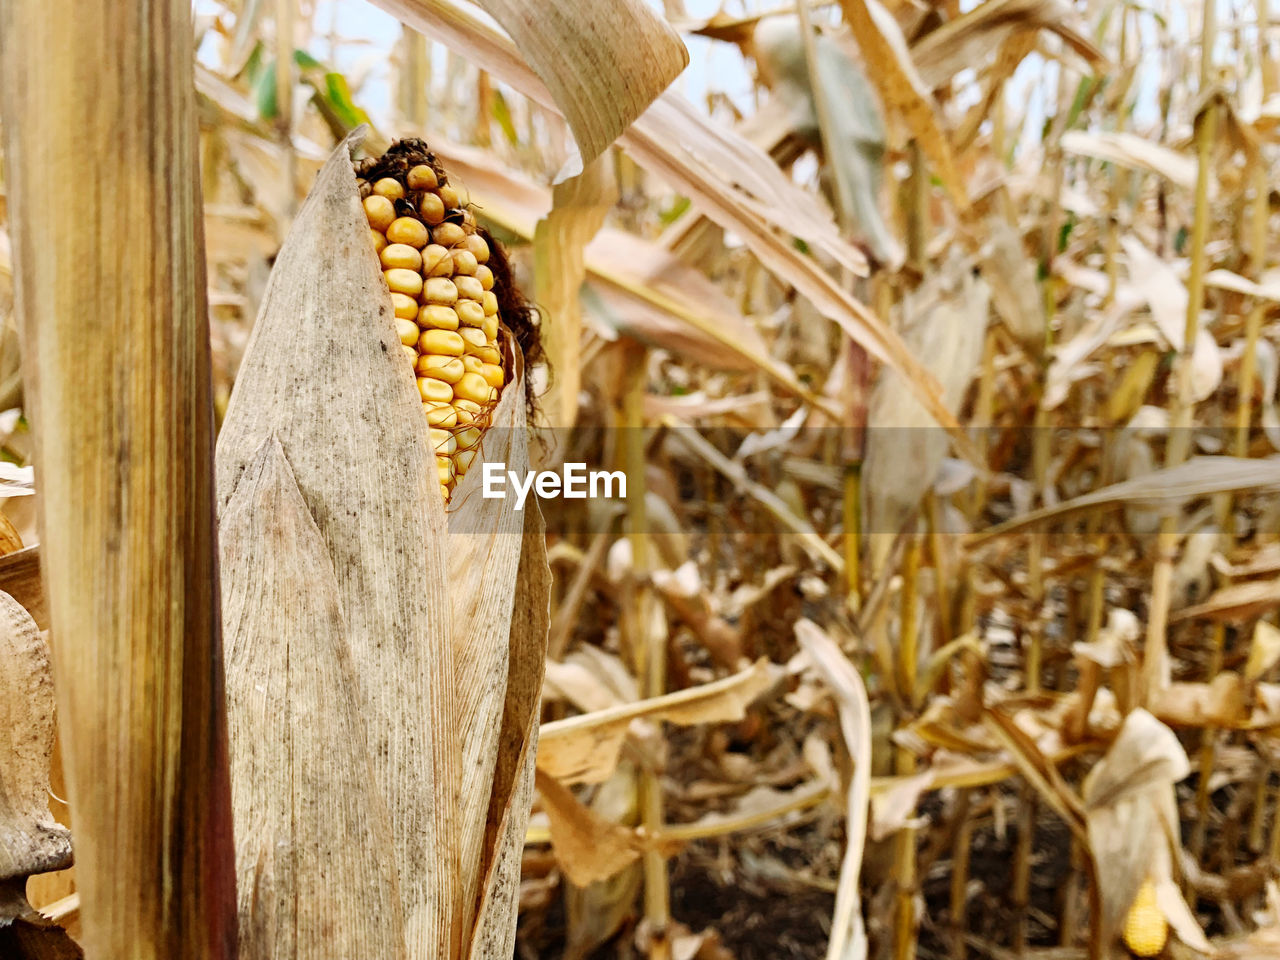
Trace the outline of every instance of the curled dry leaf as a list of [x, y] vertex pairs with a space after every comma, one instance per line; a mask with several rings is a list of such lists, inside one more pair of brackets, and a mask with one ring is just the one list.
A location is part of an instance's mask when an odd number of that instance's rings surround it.
[[542, 725], [537, 760], [538, 770], [564, 783], [598, 782], [607, 778], [616, 766], [631, 721], [642, 718], [684, 725], [741, 720], [748, 705], [776, 681], [778, 668], [762, 658], [749, 668], [729, 677], [677, 692]]
[[530, 66], [547, 87], [573, 132], [579, 153], [568, 160], [557, 178], [559, 182], [578, 175], [627, 129], [684, 69], [689, 57], [677, 33], [642, 0], [613, 0], [604, 4], [566, 4], [556, 0], [479, 0], [479, 4], [505, 28]]
[[542, 809], [548, 816], [552, 846], [558, 862], [571, 882], [580, 887], [609, 878], [635, 861], [643, 850], [643, 845], [634, 830], [603, 818], [578, 801], [568, 789], [551, 776], [539, 769], [536, 779], [536, 787], [542, 801]]

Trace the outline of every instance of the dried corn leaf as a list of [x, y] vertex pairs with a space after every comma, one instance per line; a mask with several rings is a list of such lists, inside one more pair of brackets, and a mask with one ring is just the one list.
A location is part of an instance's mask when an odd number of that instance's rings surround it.
[[553, 777], [539, 770], [536, 781], [537, 790], [542, 800], [542, 808], [548, 817], [552, 847], [558, 862], [571, 882], [580, 887], [607, 879], [633, 863], [641, 854], [643, 847], [634, 830], [602, 818], [577, 800], [570, 791]]
[[[869, 404], [863, 490], [866, 501], [866, 530], [873, 533], [897, 533], [934, 483], [948, 447], [948, 436], [933, 427], [932, 417], [914, 400], [913, 391], [900, 377], [888, 372], [876, 384]], [[933, 282], [903, 299], [904, 339], [910, 348], [928, 364], [934, 374], [943, 379], [943, 400], [952, 411], [957, 411], [979, 367], [987, 326], [991, 293], [988, 285], [960, 262], [953, 262], [939, 272]]]
[[841, 7], [867, 65], [866, 73], [877, 87], [882, 100], [888, 109], [899, 113], [957, 207], [964, 211], [968, 206], [967, 190], [955, 165], [950, 144], [939, 120], [940, 113], [929, 88], [919, 74], [898, 23], [878, 0], [841, 0]]
[[[279, 253], [235, 386], [217, 449], [218, 499], [224, 510], [247, 468], [269, 436], [278, 441], [332, 561], [357, 687], [356, 699], [373, 760], [374, 783], [390, 812], [394, 861], [400, 880], [409, 957], [446, 956], [457, 935], [453, 917], [460, 904], [455, 844], [459, 744], [444, 732], [457, 732], [449, 599], [446, 589], [445, 520], [420, 401], [392, 323], [392, 305], [373, 250], [349, 158], [363, 131], [357, 131], [331, 154]], [[224, 605], [233, 610], [257, 583], [224, 581]]]
[[1096, 66], [1105, 62], [1104, 56], [1087, 36], [1076, 12], [1066, 0], [987, 0], [930, 32], [911, 48], [911, 56], [927, 89], [937, 89], [963, 70], [972, 68], [1017, 32], [1032, 29], [1045, 29], [1056, 33], [1078, 54]]
[[546, 399], [548, 422], [552, 427], [571, 427], [576, 422], [581, 378], [580, 348], [582, 332], [582, 313], [579, 293], [586, 276], [584, 249], [603, 224], [606, 215], [616, 199], [603, 158], [597, 158], [580, 174], [555, 186], [553, 207], [539, 223], [534, 236], [534, 296], [543, 315], [542, 329], [544, 346], [554, 377], [553, 388]]
[[609, 0], [603, 3], [566, 4], [557, 0], [478, 0], [479, 4], [503, 26], [527, 62], [549, 90], [573, 132], [579, 153], [568, 160], [556, 180], [562, 181], [579, 174], [610, 145], [683, 70], [689, 56], [676, 32], [641, 0]]
[[1280, 605], [1280, 578], [1269, 581], [1254, 581], [1227, 585], [1214, 592], [1202, 603], [1183, 608], [1171, 616], [1171, 622], [1201, 618], [1217, 620], [1237, 621], [1256, 617]]
[[0, 882], [23, 880], [31, 874], [63, 869], [72, 863], [71, 838], [67, 829], [54, 821], [49, 809], [49, 770], [55, 735], [55, 703], [49, 649], [34, 620], [13, 597], [0, 591]]
[[1079, 130], [1065, 131], [1060, 144], [1065, 151], [1092, 157], [1161, 176], [1176, 186], [1189, 190], [1194, 188], [1196, 176], [1196, 165], [1193, 159], [1160, 144], [1154, 143], [1134, 134], [1122, 132], [1090, 132]]
[[266, 439], [242, 475], [220, 518], [221, 578], [228, 588], [223, 607], [230, 753], [240, 917], [240, 956], [246, 960], [369, 955], [406, 958], [389, 813], [376, 787], [335, 570], [320, 531], [302, 497], [280, 443], [273, 436]]
[[565, 784], [602, 781], [612, 773], [632, 721], [641, 718], [684, 725], [741, 720], [748, 705], [775, 682], [776, 668], [762, 658], [749, 668], [726, 678], [666, 695], [545, 724], [541, 728], [537, 769]]
[[[1127, 504], [1146, 506], [1164, 511], [1172, 511], [1189, 500], [1220, 493], [1280, 489], [1280, 458], [1252, 459], [1221, 456], [1200, 456], [1176, 467], [1154, 471], [1045, 508], [1038, 509], [968, 537], [968, 545], [975, 546], [1014, 531], [1039, 526], [1090, 510]], [[1178, 615], [1187, 616], [1189, 611], [1185, 610]]]
[[842, 862], [830, 938], [827, 949], [827, 960], [863, 960], [867, 954], [866, 934], [861, 911], [859, 880], [867, 829], [870, 794], [871, 747], [871, 721], [869, 704], [861, 675], [840, 649], [839, 645], [813, 622], [801, 618], [795, 627], [798, 642], [831, 691], [836, 701], [842, 734], [854, 765], [853, 780], [846, 799], [846, 847]]
[[1271, 669], [1280, 659], [1280, 629], [1261, 619], [1255, 626], [1244, 673], [1245, 681], [1250, 682], [1257, 681]]

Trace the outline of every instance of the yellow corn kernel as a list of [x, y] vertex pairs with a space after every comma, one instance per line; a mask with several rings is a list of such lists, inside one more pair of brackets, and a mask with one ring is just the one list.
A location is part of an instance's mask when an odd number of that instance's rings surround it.
[[388, 226], [386, 231], [388, 240], [394, 243], [405, 244], [420, 250], [428, 243], [429, 235], [427, 228], [417, 219], [410, 217], [399, 217]]
[[406, 178], [409, 188], [414, 191], [427, 190], [434, 190], [438, 185], [438, 178], [433, 168], [425, 164], [413, 166], [409, 171]]
[[464, 355], [461, 359], [463, 363], [465, 372], [482, 373], [483, 362], [477, 357], [470, 355]]
[[475, 256], [468, 250], [464, 249], [454, 249], [452, 253], [453, 265], [455, 274], [467, 275], [469, 276], [474, 275], [478, 267]]
[[419, 305], [414, 298], [402, 293], [392, 292], [391, 295], [395, 316], [412, 320], [416, 318], [419, 310]]
[[429, 303], [452, 305], [458, 300], [458, 289], [453, 281], [444, 277], [430, 277], [426, 280], [424, 298]]
[[468, 426], [454, 430], [453, 434], [458, 450], [466, 450], [472, 448], [479, 442], [481, 435], [480, 429], [474, 426]]
[[[432, 228], [432, 238], [434, 243], [450, 248], [465, 241], [466, 234], [462, 227], [453, 223], [442, 223]], [[453, 267], [456, 271], [456, 262]]]
[[423, 354], [418, 357], [415, 368], [419, 376], [433, 378], [452, 384], [457, 383], [466, 372], [460, 358], [452, 356], [443, 356], [428, 354]]
[[397, 332], [399, 339], [402, 344], [413, 348], [419, 338], [419, 330], [417, 325], [413, 320], [400, 317], [396, 317], [395, 320]]
[[363, 205], [369, 225], [375, 230], [384, 232], [395, 219], [395, 214], [393, 202], [384, 196], [375, 194], [363, 199]]
[[421, 398], [428, 402], [441, 402], [446, 403], [451, 401], [453, 396], [453, 389], [451, 385], [435, 379], [420, 377], [417, 382]]
[[468, 327], [464, 326], [457, 332], [464, 343], [464, 349], [467, 354], [476, 355], [478, 351], [487, 346], [487, 341], [484, 336], [483, 331], [474, 327]]
[[450, 403], [428, 402], [423, 404], [424, 410], [429, 426], [443, 428], [454, 428], [457, 424], [457, 413]]
[[429, 192], [424, 194], [419, 202], [419, 212], [423, 220], [429, 225], [434, 226], [443, 222], [446, 209], [439, 196], [434, 193]]
[[[480, 419], [483, 409], [481, 405], [472, 401], [455, 397], [453, 403], [458, 425], [468, 425]], [[463, 358], [465, 362], [468, 358]]]
[[489, 342], [496, 341], [499, 328], [499, 319], [497, 315], [487, 315], [481, 328]]
[[422, 291], [423, 283], [421, 275], [413, 270], [398, 268], [384, 270], [384, 276], [392, 292], [398, 292], [415, 298]]
[[438, 355], [460, 357], [466, 350], [466, 341], [458, 332], [436, 329], [423, 330], [418, 343], [418, 348], [421, 353]]
[[478, 234], [471, 234], [466, 241], [466, 247], [473, 255], [479, 264], [483, 264], [487, 262], [490, 254], [489, 246], [484, 237]]
[[452, 278], [459, 296], [481, 302], [484, 294], [484, 290], [478, 279], [473, 276], [459, 275]]
[[436, 277], [451, 277], [453, 273], [452, 259], [447, 249], [437, 244], [430, 244], [422, 251], [423, 261], [423, 271], [426, 275]]
[[460, 478], [465, 474], [473, 462], [478, 452], [478, 448], [474, 447], [469, 449], [457, 452], [453, 458], [455, 475]]
[[468, 372], [453, 386], [453, 395], [459, 399], [472, 401], [481, 404], [487, 404], [491, 399], [493, 390], [481, 374]]
[[496, 346], [486, 346], [482, 348], [476, 349], [472, 352], [484, 362], [497, 365], [501, 365], [502, 361], [501, 353]]
[[453, 209], [459, 207], [459, 200], [457, 192], [455, 188], [447, 183], [438, 187], [437, 192], [446, 209]]
[[495, 316], [498, 312], [498, 303], [496, 295], [489, 291], [485, 291], [480, 299], [486, 316]]
[[447, 457], [437, 457], [438, 477], [443, 488], [453, 480], [454, 470], [452, 460]]
[[459, 317], [453, 308], [441, 305], [432, 304], [422, 307], [418, 314], [417, 321], [422, 328], [440, 330], [455, 331], [459, 328]]
[[402, 345], [402, 350], [406, 358], [412, 366], [416, 361], [418, 354], [415, 346]]
[[405, 194], [403, 186], [396, 180], [390, 177], [384, 177], [373, 184], [372, 191], [374, 195], [379, 195], [394, 201], [403, 198]]
[[1132, 953], [1141, 958], [1155, 957], [1164, 948], [1168, 933], [1167, 921], [1157, 903], [1155, 886], [1150, 879], [1146, 879], [1137, 894], [1126, 917], [1123, 932], [1123, 941]]
[[471, 299], [458, 300], [454, 308], [457, 313], [462, 324], [472, 327], [479, 327], [483, 325], [485, 318], [484, 310], [480, 303]]
[[444, 429], [438, 428], [429, 428], [430, 443], [438, 456], [450, 456], [457, 450], [457, 445], [452, 433]]
[[491, 268], [482, 264], [477, 267], [475, 275], [480, 281], [484, 290], [488, 291], [492, 289], [494, 285], [494, 278]]
[[[370, 227], [369, 231], [371, 239], [373, 243], [375, 251], [379, 253], [384, 249], [387, 244], [385, 236], [377, 230]], [[452, 267], [452, 262], [450, 259], [450, 264]]]
[[412, 246], [400, 243], [389, 243], [380, 253], [380, 259], [385, 269], [403, 269], [418, 272], [422, 262], [420, 252]]
[[504, 374], [501, 366], [487, 363], [482, 365], [481, 374], [489, 385], [496, 389], [501, 389], [504, 383]]

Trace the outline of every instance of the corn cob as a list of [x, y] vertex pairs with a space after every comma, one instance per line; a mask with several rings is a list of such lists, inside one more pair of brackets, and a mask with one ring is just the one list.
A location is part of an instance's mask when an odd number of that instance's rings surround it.
[[393, 145], [381, 159], [363, 162], [357, 170], [357, 181], [371, 236], [393, 302], [395, 321], [405, 355], [413, 366], [436, 460], [442, 495], [447, 503], [477, 454], [479, 443], [508, 375], [499, 339], [507, 334], [501, 318], [489, 243], [477, 228], [466, 198], [453, 187], [421, 140], [403, 140]]
[[1130, 951], [1138, 957], [1148, 958], [1157, 956], [1165, 946], [1168, 931], [1167, 922], [1157, 902], [1155, 887], [1150, 879], [1145, 879], [1137, 894], [1126, 917], [1123, 932], [1123, 940]]

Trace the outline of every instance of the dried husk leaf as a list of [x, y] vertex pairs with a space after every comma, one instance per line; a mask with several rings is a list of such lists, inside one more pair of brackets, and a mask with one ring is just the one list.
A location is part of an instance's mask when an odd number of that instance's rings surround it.
[[[454, 921], [461, 899], [457, 886], [456, 815], [459, 752], [445, 559], [445, 520], [422, 407], [392, 323], [392, 305], [369, 238], [350, 160], [362, 129], [335, 148], [279, 253], [234, 389], [217, 450], [218, 502], [225, 509], [247, 467], [269, 436], [278, 441], [331, 559], [356, 681], [358, 714], [365, 722], [375, 784], [390, 812], [394, 862], [400, 879], [408, 956], [414, 959], [449, 956], [461, 931]], [[237, 606], [237, 594], [256, 590], [256, 583], [223, 583], [224, 605]]]
[[750, 702], [774, 683], [776, 670], [767, 660], [761, 659], [751, 667], [731, 676], [674, 693], [542, 725], [537, 762], [538, 770], [565, 784], [603, 781], [614, 771], [630, 722], [639, 718], [689, 725], [742, 719]]
[[536, 503], [525, 510], [522, 550], [516, 578], [508, 638], [508, 675], [503, 713], [497, 744], [497, 764], [493, 771], [480, 876], [479, 908], [470, 944], [472, 960], [510, 960], [515, 946], [522, 853], [533, 793], [543, 675], [549, 631], [551, 575], [547, 560], [544, 520]]
[[221, 576], [227, 587], [223, 609], [229, 733], [240, 919], [240, 957], [244, 960], [361, 956], [405, 958], [399, 887], [395, 873], [389, 813], [376, 787], [334, 567], [320, 532], [301, 495], [280, 443], [273, 436], [265, 440], [239, 481], [220, 518]]
[[1189, 774], [1191, 764], [1173, 732], [1143, 708], [1131, 711], [1105, 757], [1088, 773], [1083, 786], [1086, 826], [1100, 894], [1102, 935], [1105, 940], [1118, 928], [1144, 879], [1151, 877], [1157, 886], [1171, 874], [1170, 839], [1177, 843], [1179, 821], [1173, 786]]
[[24, 880], [28, 875], [66, 868], [72, 863], [70, 831], [53, 820], [48, 804], [49, 770], [56, 729], [53, 680], [48, 647], [34, 620], [10, 594], [0, 592], [0, 881]]
[[[505, 714], [513, 709], [527, 727], [527, 715], [540, 694], [546, 627], [538, 637], [528, 625], [528, 610], [520, 614], [525, 635], [512, 636], [517, 603], [548, 605], [548, 594], [544, 588], [540, 600], [527, 586], [522, 597], [498, 585], [516, 584], [523, 557], [535, 565], [546, 550], [526, 530], [526, 524], [541, 524], [541, 515], [534, 504], [526, 503], [524, 511], [516, 511], [514, 498], [485, 498], [481, 493], [486, 462], [522, 475], [530, 469], [527, 437], [523, 362], [508, 340], [507, 368], [513, 371], [481, 442], [479, 454], [453, 496], [448, 517], [447, 547], [452, 571], [449, 588], [452, 604], [454, 672], [462, 757], [458, 830], [460, 888], [467, 904], [476, 903], [478, 888], [492, 852], [486, 844], [492, 791], [511, 793], [513, 771], [504, 769], [495, 784], [499, 762], [514, 763], [525, 747], [526, 731], [517, 740], [515, 731], [504, 732]], [[513, 644], [519, 644], [519, 659], [512, 661]], [[538, 678], [531, 686], [529, 673]]]

